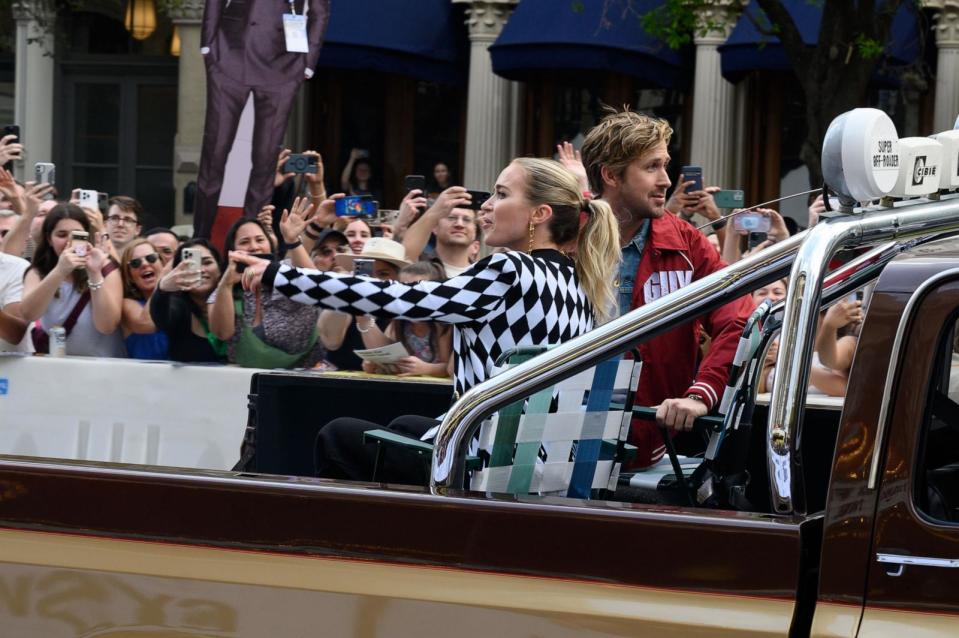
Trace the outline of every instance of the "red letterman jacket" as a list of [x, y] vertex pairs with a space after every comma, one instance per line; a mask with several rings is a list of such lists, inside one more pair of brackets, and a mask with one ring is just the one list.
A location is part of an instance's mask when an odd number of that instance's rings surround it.
[[[635, 405], [656, 406], [666, 399], [681, 398], [693, 393], [701, 396], [710, 411], [718, 405], [727, 382], [730, 369], [745, 323], [754, 307], [750, 296], [744, 296], [713, 311], [695, 321], [684, 324], [639, 346], [643, 366], [635, 400]], [[638, 268], [631, 307], [635, 309], [721, 269], [727, 265], [702, 233], [688, 223], [667, 212], [662, 217], [652, 220], [648, 237]], [[629, 464], [633, 467], [645, 467], [659, 461], [666, 452], [662, 437], [655, 423], [633, 419], [628, 442], [638, 447], [638, 456]], [[700, 327], [704, 329], [712, 341], [708, 354], [702, 359], [699, 344]]]

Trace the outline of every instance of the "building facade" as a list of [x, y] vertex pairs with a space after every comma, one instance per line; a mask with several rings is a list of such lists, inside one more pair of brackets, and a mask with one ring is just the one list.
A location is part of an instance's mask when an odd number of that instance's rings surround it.
[[[715, 28], [700, 31], [689, 46], [675, 52], [642, 31], [637, 15], [607, 11], [620, 5], [636, 12], [658, 6], [658, 0], [569, 3], [546, 0], [417, 0], [415, 12], [405, 0], [333, 0], [329, 31], [314, 79], [304, 83], [288, 128], [287, 145], [295, 150], [316, 149], [324, 156], [328, 191], [339, 191], [340, 174], [354, 148], [367, 151], [385, 209], [398, 206], [404, 174], [430, 174], [437, 161], [449, 165], [457, 181], [470, 188], [488, 189], [509, 158], [518, 155], [552, 155], [559, 141], [577, 141], [603, 115], [603, 105], [625, 105], [669, 119], [676, 132], [671, 152], [677, 165], [702, 165], [707, 182], [725, 188], [744, 188], [751, 204], [809, 188], [798, 150], [804, 135], [802, 95], [771, 43], [761, 42], [736, 17], [726, 19], [734, 0], [719, 0], [699, 18]], [[52, 12], [44, 1], [24, 0], [15, 9], [16, 33], [12, 84], [0, 74], [0, 113], [20, 126], [27, 153], [16, 168], [18, 177], [27, 177], [35, 161], [56, 161], [60, 189], [93, 188], [113, 194], [133, 194], [146, 204], [150, 224], [189, 224], [205, 113], [205, 69], [198, 49], [204, 1], [182, 0], [156, 12], [149, 35], [130, 33], [121, 3], [91, 3], [88, 11]], [[909, 39], [888, 44], [890, 57], [922, 56], [934, 73], [926, 88], [877, 81], [868, 101], [892, 113], [903, 136], [949, 129], [959, 112], [959, 0], [925, 0], [924, 19], [912, 25], [916, 40], [926, 40], [926, 50], [911, 53]], [[802, 223], [804, 201], [782, 206]], [[814, 18], [807, 18], [813, 43], [819, 27]], [[810, 3], [792, 0], [800, 14]]]

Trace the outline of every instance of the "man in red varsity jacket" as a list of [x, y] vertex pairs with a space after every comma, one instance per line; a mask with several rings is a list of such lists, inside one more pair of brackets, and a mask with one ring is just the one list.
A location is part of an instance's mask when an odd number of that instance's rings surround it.
[[[667, 122], [629, 111], [610, 114], [588, 133], [582, 147], [582, 157], [592, 191], [610, 203], [620, 222], [622, 257], [619, 284], [619, 303], [621, 313], [640, 307], [726, 266], [704, 235], [666, 210], [666, 195], [671, 183], [666, 172], [670, 159], [667, 148], [672, 131]], [[709, 413], [721, 399], [741, 333], [753, 306], [748, 295], [639, 346], [644, 366], [636, 397], [636, 405], [657, 406], [657, 422], [678, 431], [690, 429], [694, 420]], [[661, 434], [652, 422], [633, 420], [629, 441], [640, 449], [633, 466], [643, 467], [659, 461], [665, 452]], [[713, 340], [706, 358], [700, 358], [699, 337], [701, 327]]]

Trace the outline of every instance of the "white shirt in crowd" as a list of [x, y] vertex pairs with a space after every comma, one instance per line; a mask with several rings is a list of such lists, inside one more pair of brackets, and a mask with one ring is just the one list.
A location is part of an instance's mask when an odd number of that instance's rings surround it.
[[[21, 258], [6, 254], [0, 252], [0, 310], [11, 304], [21, 302], [23, 293], [23, 275], [29, 266], [29, 262]], [[0, 338], [0, 352], [34, 352], [29, 328], [19, 344], [12, 344]]]

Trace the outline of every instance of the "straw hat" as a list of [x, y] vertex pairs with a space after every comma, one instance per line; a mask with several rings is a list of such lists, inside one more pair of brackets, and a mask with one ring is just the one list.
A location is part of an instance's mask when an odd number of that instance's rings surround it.
[[353, 270], [353, 263], [355, 259], [374, 259], [388, 262], [401, 268], [412, 263], [405, 258], [405, 250], [402, 244], [392, 240], [380, 237], [373, 237], [368, 240], [363, 247], [361, 254], [339, 254], [335, 256], [336, 264], [346, 270]]

